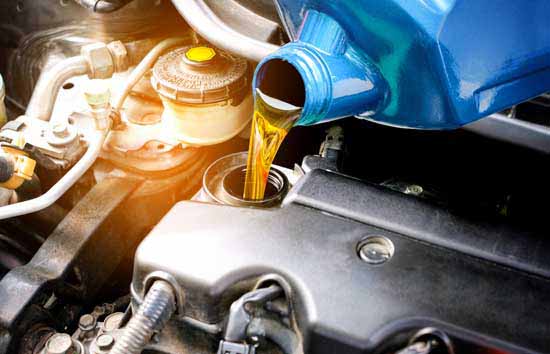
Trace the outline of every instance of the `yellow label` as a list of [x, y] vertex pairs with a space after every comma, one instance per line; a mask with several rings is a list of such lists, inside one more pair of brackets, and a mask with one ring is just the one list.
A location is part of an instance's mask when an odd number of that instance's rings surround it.
[[204, 62], [209, 61], [215, 57], [216, 56], [216, 52], [213, 48], [202, 46], [198, 46], [200, 47], [194, 47], [190, 49], [186, 52], [186, 57], [190, 60], [196, 62]]

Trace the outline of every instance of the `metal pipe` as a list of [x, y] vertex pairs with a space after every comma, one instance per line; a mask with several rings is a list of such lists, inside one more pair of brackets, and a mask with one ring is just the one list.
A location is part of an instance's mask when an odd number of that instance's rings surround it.
[[18, 203], [13, 204], [0, 207], [0, 220], [23, 215], [28, 214], [42, 210], [54, 204], [70, 188], [76, 183], [93, 164], [99, 156], [103, 144], [110, 129], [106, 129], [102, 131], [95, 131], [89, 141], [89, 146], [86, 152], [78, 162], [53, 186], [45, 193], [39, 197]]
[[26, 111], [26, 116], [33, 118], [49, 121], [57, 98], [57, 94], [61, 88], [65, 81], [75, 76], [83, 75], [89, 73], [90, 69], [89, 65], [85, 58], [81, 56], [77, 56], [62, 60], [51, 68], [41, 74], [34, 90]]
[[[110, 126], [106, 129], [94, 132], [89, 140], [89, 147], [83, 156], [58, 182], [45, 193], [39, 197], [18, 203], [0, 207], [0, 220], [32, 213], [47, 208], [53, 204], [70, 188], [75, 184], [93, 164], [99, 156], [104, 142], [110, 130]], [[77, 56], [62, 61], [41, 75], [25, 114], [29, 117], [48, 121], [51, 116], [58, 92], [65, 81], [72, 77], [87, 74], [90, 69], [85, 57]], [[123, 91], [116, 102], [119, 109], [130, 91], [163, 52], [171, 47], [185, 43], [190, 38], [172, 38], [163, 41], [156, 45], [145, 57], [131, 74]], [[113, 122], [109, 121], [109, 126]]]
[[483, 136], [508, 143], [510, 143], [530, 149], [538, 151], [545, 154], [550, 154], [550, 127], [548, 127], [514, 118], [508, 117], [502, 114], [494, 114], [465, 126], [464, 129]]
[[180, 37], [176, 38], [172, 38], [166, 39], [158, 43], [141, 61], [132, 72], [127, 79], [124, 87], [115, 101], [114, 106], [115, 111], [120, 112], [125, 100], [133, 88], [145, 74], [153, 65], [161, 54], [167, 50], [173, 47], [184, 44], [192, 40], [192, 37]]
[[217, 17], [203, 0], [171, 0], [178, 11], [195, 31], [209, 42], [218, 47], [253, 61], [258, 62], [268, 55], [274, 52], [280, 48], [279, 46], [254, 39], [240, 33], [232, 29]]

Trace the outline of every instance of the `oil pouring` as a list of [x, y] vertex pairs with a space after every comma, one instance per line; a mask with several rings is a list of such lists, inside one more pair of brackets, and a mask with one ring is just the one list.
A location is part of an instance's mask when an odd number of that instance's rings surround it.
[[251, 200], [260, 200], [264, 198], [265, 190], [270, 169], [276, 154], [284, 139], [301, 114], [302, 108], [274, 98], [266, 95], [257, 87], [256, 92], [253, 121], [252, 122], [250, 141], [243, 198]]

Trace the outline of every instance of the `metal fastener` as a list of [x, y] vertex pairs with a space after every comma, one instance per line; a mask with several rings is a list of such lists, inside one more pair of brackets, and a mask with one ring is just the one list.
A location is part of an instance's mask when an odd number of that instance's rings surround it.
[[110, 315], [105, 318], [103, 325], [103, 329], [105, 332], [109, 332], [118, 329], [122, 320], [125, 314], [121, 312], [117, 312]]
[[94, 329], [95, 329], [97, 321], [96, 320], [94, 316], [90, 314], [86, 314], [82, 316], [81, 316], [79, 320], [79, 328], [83, 331], [90, 331]]
[[67, 123], [63, 121], [61, 121], [53, 124], [51, 128], [53, 135], [57, 137], [62, 138], [66, 137], [69, 133], [68, 130]]
[[377, 265], [382, 264], [388, 261], [393, 256], [394, 252], [394, 246], [392, 242], [388, 238], [381, 236], [370, 236], [359, 243], [357, 249], [359, 257], [365, 262], [373, 265]]
[[111, 78], [114, 72], [115, 66], [111, 53], [105, 43], [98, 42], [83, 46], [81, 49], [81, 54], [88, 62], [90, 66], [91, 72], [88, 76], [93, 79], [106, 79]]
[[46, 139], [48, 143], [54, 146], [62, 146], [70, 144], [74, 142], [78, 137], [76, 128], [65, 121], [58, 121], [54, 123], [51, 123], [46, 133]]
[[107, 334], [102, 334], [96, 339], [96, 343], [98, 348], [103, 351], [111, 349], [113, 346], [115, 341], [113, 337], [111, 335]]
[[73, 342], [71, 336], [65, 333], [57, 333], [48, 339], [46, 346], [46, 354], [67, 354], [71, 350], [73, 346]]
[[420, 196], [424, 191], [423, 187], [419, 185], [413, 185], [415, 184], [407, 186], [404, 192], [406, 194], [417, 196]]

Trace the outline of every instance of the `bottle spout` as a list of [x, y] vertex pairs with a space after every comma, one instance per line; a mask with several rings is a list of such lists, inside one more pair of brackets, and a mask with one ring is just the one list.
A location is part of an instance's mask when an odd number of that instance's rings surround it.
[[261, 104], [268, 106], [272, 110], [276, 110], [280, 112], [284, 112], [288, 115], [299, 116], [302, 110], [302, 107], [293, 104], [283, 100], [268, 95], [262, 92], [260, 88], [256, 88], [255, 92], [256, 100], [261, 102]]
[[256, 96], [258, 91], [270, 97], [287, 103], [294, 106], [303, 108], [296, 125], [309, 125], [352, 115], [365, 115], [380, 108], [385, 97], [386, 85], [377, 69], [368, 58], [359, 54], [348, 40], [344, 31], [336, 21], [324, 14], [310, 10], [306, 17], [298, 40], [284, 46], [261, 61], [255, 71], [253, 85]]

